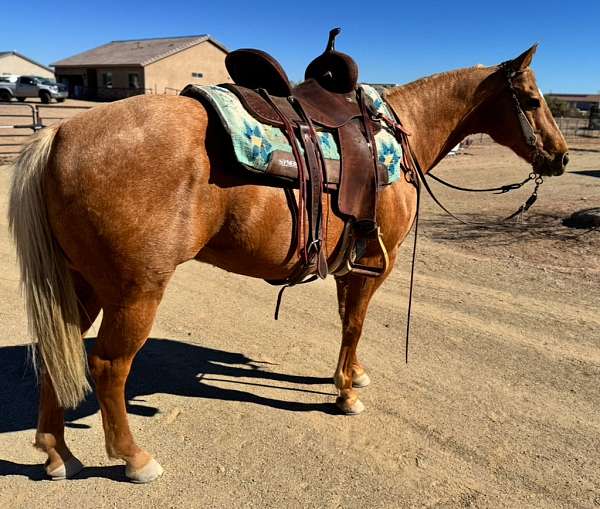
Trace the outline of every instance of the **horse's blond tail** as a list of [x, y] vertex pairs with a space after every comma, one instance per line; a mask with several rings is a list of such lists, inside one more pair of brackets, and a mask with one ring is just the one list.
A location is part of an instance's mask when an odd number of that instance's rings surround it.
[[25, 295], [30, 335], [37, 339], [37, 355], [42, 360], [35, 362], [37, 370], [41, 369], [49, 375], [60, 405], [65, 408], [77, 406], [90, 389], [87, 377], [87, 362], [81, 334], [76, 294], [65, 256], [54, 237], [49, 224], [43, 186], [45, 172], [55, 137], [59, 127], [53, 126], [42, 130], [25, 146], [14, 164], [8, 216], [10, 229], [15, 241], [21, 272], [21, 283]]

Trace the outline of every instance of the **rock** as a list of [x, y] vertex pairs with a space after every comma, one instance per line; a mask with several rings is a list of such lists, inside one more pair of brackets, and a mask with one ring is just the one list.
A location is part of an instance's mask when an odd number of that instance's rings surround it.
[[179, 414], [181, 414], [181, 409], [177, 407], [175, 407], [169, 412], [165, 418], [165, 422], [168, 424], [172, 424], [175, 421]]
[[567, 218], [563, 219], [562, 224], [565, 226], [573, 228], [589, 228], [600, 227], [600, 207], [595, 207], [581, 210], [573, 213], [572, 215]]

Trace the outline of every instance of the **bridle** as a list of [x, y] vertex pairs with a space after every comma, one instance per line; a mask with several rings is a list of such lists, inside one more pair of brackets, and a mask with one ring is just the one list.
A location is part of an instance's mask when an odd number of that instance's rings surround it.
[[543, 156], [542, 152], [539, 147], [538, 141], [538, 137], [534, 128], [526, 114], [517, 95], [513, 82], [513, 78], [523, 73], [521, 70], [515, 71], [511, 66], [511, 61], [500, 63], [499, 68], [504, 72], [512, 98], [514, 107], [521, 129], [525, 141], [532, 151], [533, 161]]

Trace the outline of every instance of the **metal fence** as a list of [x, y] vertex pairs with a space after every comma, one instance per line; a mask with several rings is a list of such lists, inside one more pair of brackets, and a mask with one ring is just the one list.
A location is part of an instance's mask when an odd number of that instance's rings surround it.
[[153, 89], [133, 88], [105, 87], [94, 87], [74, 86], [72, 91], [69, 96], [75, 99], [105, 102], [109, 102], [119, 100], [138, 95], [149, 94], [154, 93]]
[[[564, 137], [571, 140], [578, 138], [595, 138], [600, 140], [600, 127], [595, 129], [596, 125], [590, 122], [590, 118], [584, 117], [558, 117], [555, 120]], [[489, 136], [485, 134], [478, 134], [469, 136], [466, 145], [473, 144], [481, 144], [494, 143], [494, 140]]]
[[0, 162], [9, 161], [17, 156], [29, 136], [42, 128], [69, 117], [81, 111], [92, 108], [91, 106], [57, 105], [14, 103], [0, 103]]
[[[31, 134], [44, 127], [69, 117], [93, 106], [56, 105], [17, 103], [0, 103], [0, 162], [14, 158], [19, 152], [22, 146]], [[600, 139], [600, 128], [595, 129], [596, 125], [587, 117], [572, 118], [568, 117], [558, 117], [556, 121], [563, 134], [567, 138], [583, 137]], [[479, 144], [494, 143], [488, 135], [482, 134], [468, 136], [468, 144], [474, 143]], [[177, 94], [178, 90], [165, 88], [164, 94]]]
[[587, 137], [600, 138], [600, 128], [594, 129], [595, 126], [591, 123], [589, 117], [578, 118], [560, 117], [555, 119], [560, 129], [565, 137]]

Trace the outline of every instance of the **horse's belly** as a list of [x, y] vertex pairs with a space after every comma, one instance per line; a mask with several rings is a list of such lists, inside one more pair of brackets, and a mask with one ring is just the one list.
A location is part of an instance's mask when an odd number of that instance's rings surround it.
[[[298, 251], [298, 236], [290, 205], [283, 190], [263, 187], [248, 186], [236, 192], [232, 192], [226, 214], [227, 218], [221, 229], [196, 256], [197, 260], [211, 264], [231, 272], [266, 279], [282, 279], [290, 275], [299, 262]], [[336, 246], [344, 224], [330, 210], [327, 228], [327, 252], [332, 253]]]

